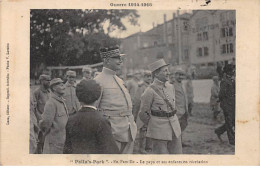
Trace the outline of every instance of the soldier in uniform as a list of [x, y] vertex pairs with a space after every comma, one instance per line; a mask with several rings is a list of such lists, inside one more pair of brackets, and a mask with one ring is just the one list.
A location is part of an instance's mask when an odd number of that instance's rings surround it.
[[[32, 102], [32, 113], [36, 116], [37, 122], [38, 123], [42, 118], [42, 114], [44, 110], [45, 105], [50, 96], [49, 86], [51, 78], [49, 75], [43, 74], [39, 76], [40, 87], [36, 89], [33, 93]], [[37, 145], [37, 150], [38, 151], [34, 152], [39, 154], [42, 153], [43, 146], [44, 142], [44, 137], [41, 131], [39, 131], [37, 136], [38, 140]]]
[[67, 82], [65, 84], [65, 93], [63, 97], [64, 97], [67, 109], [68, 109], [69, 116], [74, 115], [80, 108], [80, 104], [78, 99], [76, 95], [76, 85], [75, 87], [76, 79], [75, 81], [76, 76], [76, 72], [74, 71], [69, 70], [66, 74], [67, 76]]
[[144, 92], [146, 88], [150, 85], [152, 80], [152, 76], [151, 71], [147, 71], [149, 70], [145, 71], [144, 70], [143, 82], [142, 82], [138, 84], [138, 88], [135, 95], [134, 99], [135, 105], [133, 110], [133, 114], [134, 114], [137, 126], [137, 128], [139, 132], [139, 152], [142, 153], [146, 154], [148, 152], [146, 151], [151, 152], [152, 148], [152, 142], [150, 138], [146, 138], [147, 125], [144, 125], [144, 124], [140, 119], [138, 115], [139, 109], [140, 111], [141, 96]]
[[224, 72], [227, 76], [221, 81], [219, 94], [220, 106], [222, 109], [224, 114], [225, 120], [225, 124], [215, 130], [215, 132], [221, 141], [221, 136], [226, 130], [227, 132], [228, 137], [229, 141], [229, 144], [234, 145], [235, 145], [235, 70], [234, 65], [230, 64], [229, 64], [224, 67]]
[[140, 74], [142, 74], [138, 71], [137, 70], [134, 74], [132, 79], [126, 82], [126, 85], [129, 92], [132, 100], [133, 106], [135, 105], [134, 100], [135, 100], [134, 97], [138, 88], [138, 84], [140, 80]]
[[169, 77], [169, 73], [168, 66], [162, 58], [148, 66], [152, 72], [154, 79], [153, 83], [147, 88], [141, 98], [141, 105], [139, 113], [140, 118], [147, 126], [148, 124], [146, 137], [152, 138], [153, 146], [152, 152], [156, 154], [182, 154], [181, 134], [181, 130], [175, 108], [175, 95], [173, 86], [167, 82]]
[[137, 129], [132, 112], [132, 103], [130, 95], [124, 84], [124, 81], [117, 76], [116, 77], [117, 71], [121, 69], [123, 61], [118, 47], [114, 47], [110, 48], [102, 48], [100, 53], [103, 60], [103, 66], [102, 72], [94, 79], [99, 83], [100, 83], [103, 88], [101, 96], [97, 104], [97, 108], [102, 111], [103, 111], [108, 120], [110, 121], [112, 129], [112, 133], [115, 141], [120, 151], [120, 153], [129, 154], [133, 153], [133, 149], [135, 137], [136, 137]]
[[180, 124], [182, 133], [186, 128], [188, 124], [188, 113], [187, 102], [186, 95], [183, 88], [182, 81], [185, 77], [185, 72], [181, 69], [177, 69], [175, 72], [175, 80], [174, 84], [176, 104], [177, 114]]
[[215, 76], [211, 79], [213, 79], [213, 84], [211, 90], [210, 105], [213, 112], [213, 119], [217, 119], [218, 114], [220, 113], [219, 104], [219, 90], [220, 92], [219, 88], [220, 90], [219, 85], [218, 76]]
[[64, 95], [65, 91], [65, 87], [62, 80], [59, 78], [55, 78], [50, 81], [50, 86], [52, 93], [44, 108], [44, 111], [42, 115], [42, 119], [39, 124], [41, 131], [44, 133], [45, 137], [44, 145], [43, 150], [43, 154], [62, 154], [65, 142], [66, 136], [66, 129], [65, 129], [68, 119], [68, 112], [66, 106], [66, 105], [62, 96]]

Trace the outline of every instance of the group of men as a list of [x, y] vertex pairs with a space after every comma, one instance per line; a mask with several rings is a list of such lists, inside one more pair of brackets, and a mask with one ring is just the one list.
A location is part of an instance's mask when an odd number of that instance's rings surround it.
[[[143, 75], [137, 74], [133, 81], [125, 82], [117, 75], [122, 68], [123, 58], [119, 51], [118, 47], [100, 49], [100, 54], [103, 60], [103, 70], [93, 79], [102, 87], [99, 99], [91, 104], [91, 108], [103, 114], [104, 118], [108, 121], [111, 128], [111, 135], [118, 150], [113, 153], [132, 154], [136, 137], [139, 136], [139, 153], [168, 154], [182, 154], [182, 133], [187, 126], [192, 106], [192, 102], [187, 100], [187, 92], [193, 95], [192, 90], [186, 90], [183, 88], [182, 81], [186, 76], [184, 71], [179, 68], [170, 73], [168, 66], [162, 58], [149, 65], [149, 71], [145, 71]], [[31, 153], [50, 153], [54, 154], [65, 153], [64, 149], [67, 137], [66, 130], [66, 126], [71, 117], [77, 116], [80, 110], [85, 106], [83, 100], [79, 100], [78, 87], [75, 82], [76, 72], [68, 70], [66, 74], [66, 82], [58, 78], [51, 79], [49, 75], [41, 75], [39, 79], [41, 84], [39, 88], [34, 91], [31, 106], [31, 116], [36, 117], [36, 120], [31, 120], [30, 149]], [[91, 75], [91, 70], [83, 69], [84, 77], [78, 85], [86, 85], [83, 80], [92, 80]], [[90, 89], [88, 97], [92, 98], [96, 91], [94, 87]], [[82, 128], [75, 127], [74, 131], [82, 131]], [[85, 126], [93, 124], [91, 123], [86, 123]], [[192, 85], [186, 88], [192, 88]]]

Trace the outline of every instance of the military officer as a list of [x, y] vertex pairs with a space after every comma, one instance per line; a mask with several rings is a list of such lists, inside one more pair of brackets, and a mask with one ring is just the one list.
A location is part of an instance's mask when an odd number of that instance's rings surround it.
[[68, 112], [70, 116], [75, 114], [80, 108], [80, 104], [78, 99], [76, 95], [76, 85], [75, 87], [76, 79], [75, 81], [76, 76], [76, 72], [74, 71], [69, 70], [66, 74], [67, 76], [67, 82], [65, 84], [65, 93], [63, 97], [64, 97], [65, 101], [68, 111]]
[[66, 129], [65, 129], [68, 119], [68, 113], [64, 100], [62, 96], [64, 95], [65, 91], [65, 87], [62, 80], [59, 78], [53, 78], [50, 83], [50, 87], [52, 92], [51, 96], [47, 102], [46, 103], [43, 114], [42, 115], [42, 120], [40, 120], [40, 125], [39, 123], [40, 128], [44, 134], [45, 138], [43, 150], [43, 154], [62, 154], [65, 142], [66, 136]]
[[176, 115], [175, 104], [175, 95], [173, 86], [167, 82], [169, 78], [169, 73], [168, 66], [163, 59], [161, 59], [149, 65], [149, 67], [152, 72], [154, 79], [153, 83], [147, 88], [141, 98], [141, 105], [139, 113], [140, 118], [144, 123], [148, 125], [146, 137], [152, 138], [153, 144], [153, 153], [158, 154], [182, 154], [181, 133], [180, 124]]
[[108, 120], [110, 121], [112, 129], [112, 133], [118, 147], [121, 153], [129, 154], [133, 153], [133, 149], [135, 137], [136, 137], [137, 129], [132, 112], [132, 103], [130, 95], [124, 84], [124, 81], [117, 76], [116, 77], [117, 71], [121, 69], [123, 61], [118, 47], [114, 47], [110, 48], [102, 48], [100, 54], [103, 59], [103, 66], [102, 72], [94, 79], [99, 83], [100, 83], [103, 88], [101, 96], [97, 104], [98, 109], [103, 111]]

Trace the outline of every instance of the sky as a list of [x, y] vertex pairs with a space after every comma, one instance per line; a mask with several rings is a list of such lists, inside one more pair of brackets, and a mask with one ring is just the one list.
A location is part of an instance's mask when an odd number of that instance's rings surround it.
[[[151, 10], [137, 10], [140, 17], [138, 18], [138, 22], [140, 26], [133, 26], [125, 19], [122, 20], [122, 21], [125, 25], [127, 29], [126, 31], [116, 31], [110, 34], [110, 36], [120, 38], [124, 38], [140, 31], [144, 32], [149, 30], [152, 29], [153, 25], [153, 21], [155, 25], [158, 24], [162, 24], [163, 22], [163, 15], [166, 14], [166, 21], [170, 20], [174, 17], [173, 16], [174, 11], [176, 14], [176, 10]], [[186, 11], [180, 11], [180, 15], [181, 14]], [[187, 10], [186, 12], [188, 12]]]

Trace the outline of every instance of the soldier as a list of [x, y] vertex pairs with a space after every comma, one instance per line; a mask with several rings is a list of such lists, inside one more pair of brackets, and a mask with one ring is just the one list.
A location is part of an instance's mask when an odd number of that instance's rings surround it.
[[84, 66], [82, 69], [82, 74], [83, 76], [82, 80], [88, 80], [92, 79], [92, 68], [88, 66]]
[[175, 95], [173, 86], [166, 81], [168, 81], [169, 73], [168, 66], [162, 58], [148, 66], [152, 72], [154, 79], [153, 83], [147, 88], [141, 98], [141, 105], [139, 113], [140, 119], [147, 125], [148, 125], [146, 137], [152, 138], [153, 146], [152, 153], [159, 154], [182, 154], [181, 135], [181, 130], [178, 118], [175, 113], [176, 113], [175, 106]]
[[126, 82], [127, 90], [128, 88], [132, 101], [133, 105], [135, 105], [134, 101], [134, 97], [136, 92], [138, 88], [138, 82], [140, 81], [140, 77], [141, 73], [138, 71], [137, 70], [134, 74], [132, 79]]
[[104, 48], [100, 50], [102, 59], [103, 57], [104, 66], [102, 72], [94, 79], [99, 83], [100, 83], [103, 89], [99, 102], [97, 103], [97, 107], [104, 112], [105, 115], [111, 124], [113, 137], [121, 153], [129, 154], [133, 153], [133, 149], [135, 137], [136, 137], [137, 129], [132, 112], [132, 103], [130, 95], [124, 84], [124, 82], [116, 75], [118, 70], [120, 70], [122, 66], [122, 58], [118, 47], [111, 48]]
[[213, 119], [217, 119], [218, 114], [220, 113], [219, 104], [219, 90], [220, 92], [219, 88], [220, 90], [219, 85], [218, 76], [215, 76], [211, 79], [213, 79], [213, 84], [211, 90], [210, 105], [213, 112]]
[[76, 95], [76, 91], [75, 88], [76, 88], [75, 84], [76, 80], [75, 81], [76, 76], [76, 72], [74, 71], [69, 70], [66, 74], [67, 76], [67, 82], [65, 84], [65, 93], [63, 97], [64, 97], [67, 109], [68, 109], [69, 116], [74, 115], [80, 108], [80, 104]]
[[222, 109], [224, 114], [225, 120], [225, 124], [215, 130], [215, 132], [221, 141], [221, 136], [226, 130], [227, 132], [228, 137], [229, 141], [229, 144], [234, 145], [235, 145], [235, 70], [234, 65], [230, 64], [229, 64], [224, 67], [224, 72], [227, 76], [221, 81], [219, 94], [220, 106]]
[[[45, 105], [50, 96], [49, 86], [51, 78], [49, 75], [43, 74], [39, 76], [40, 87], [36, 89], [33, 93], [32, 102], [32, 111], [31, 113], [35, 115], [37, 120], [37, 124], [42, 118], [42, 114], [44, 110]], [[38, 151], [34, 152], [39, 154], [42, 153], [43, 146], [44, 142], [44, 137], [41, 131], [39, 131], [37, 136], [38, 140], [37, 145], [37, 150]]]
[[140, 111], [140, 107], [141, 99], [140, 101], [141, 96], [144, 92], [147, 87], [151, 84], [152, 78], [151, 71], [144, 71], [143, 82], [142, 82], [138, 84], [138, 88], [135, 95], [135, 105], [133, 110], [133, 114], [134, 114], [137, 126], [137, 128], [139, 132], [139, 148], [140, 153], [146, 154], [148, 152], [146, 151], [151, 152], [152, 148], [152, 142], [150, 138], [146, 138], [147, 125], [144, 125], [144, 124], [140, 119], [138, 115], [139, 109]]
[[185, 77], [185, 72], [181, 69], [177, 69], [175, 72], [175, 80], [174, 84], [176, 105], [177, 113], [178, 118], [180, 123], [182, 133], [184, 131], [188, 124], [188, 113], [187, 102], [186, 95], [183, 88], [182, 83], [182, 81]]
[[44, 133], [45, 137], [43, 152], [45, 154], [62, 154], [65, 142], [66, 136], [66, 129], [65, 129], [68, 119], [68, 113], [64, 100], [62, 96], [64, 95], [65, 91], [65, 87], [62, 80], [59, 78], [53, 78], [50, 83], [50, 87], [52, 92], [51, 96], [47, 102], [46, 103], [43, 114], [42, 115], [42, 120], [40, 120], [40, 124], [39, 125], [42, 132]]
[[193, 91], [192, 76], [190, 75], [187, 76], [187, 81], [185, 85], [187, 97], [187, 101], [188, 111], [189, 115], [192, 116], [192, 110], [194, 102], [193, 101], [194, 95]]

